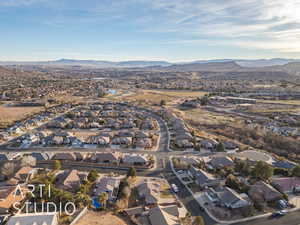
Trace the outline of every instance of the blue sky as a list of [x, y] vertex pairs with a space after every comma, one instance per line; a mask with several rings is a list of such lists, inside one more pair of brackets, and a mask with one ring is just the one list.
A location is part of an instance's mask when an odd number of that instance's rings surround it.
[[275, 57], [300, 58], [300, 0], [0, 0], [0, 50], [0, 60], [51, 60], [61, 58], [112, 60], [155, 60], [184, 61], [206, 59], [229, 58], [271, 58]]

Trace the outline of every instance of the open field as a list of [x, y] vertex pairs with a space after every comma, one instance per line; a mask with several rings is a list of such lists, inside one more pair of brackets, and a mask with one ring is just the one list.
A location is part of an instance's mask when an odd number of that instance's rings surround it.
[[236, 122], [237, 118], [236, 116], [231, 116], [227, 114], [223, 114], [210, 112], [200, 108], [196, 108], [198, 109], [192, 109], [181, 111], [182, 115], [185, 120], [191, 120], [197, 122], [201, 124], [210, 125], [224, 124]]
[[163, 100], [167, 102], [167, 103], [173, 100], [175, 100], [175, 96], [169, 96], [157, 93], [151, 93], [143, 91], [136, 93], [136, 95], [131, 96], [124, 98], [125, 100], [130, 101], [136, 101], [142, 103], [156, 104], [160, 104], [161, 100]]
[[118, 225], [128, 225], [128, 223], [127, 223], [118, 217], [114, 215], [111, 213], [105, 213], [89, 211], [89, 212], [80, 219], [76, 224], [77, 225]]
[[275, 112], [280, 113], [289, 113], [293, 112], [295, 113], [300, 112], [300, 107], [254, 107], [250, 109], [249, 108], [249, 112], [254, 113], [277, 113]]
[[197, 91], [186, 91], [174, 90], [176, 91], [168, 90], [145, 90], [146, 93], [155, 93], [168, 96], [171, 97], [201, 97], [208, 93], [207, 92]]
[[16, 121], [24, 119], [31, 115], [39, 112], [45, 109], [43, 108], [45, 107], [10, 107], [2, 105], [0, 107], [0, 127], [3, 127], [8, 125]]
[[160, 104], [161, 100], [165, 100], [167, 104], [177, 101], [183, 98], [190, 98], [201, 97], [208, 93], [204, 92], [194, 91], [180, 91], [160, 90], [142, 90], [133, 95], [125, 97], [124, 100], [132, 101], [136, 101], [140, 103], [149, 104], [156, 104], [154, 105]]
[[299, 105], [300, 107], [300, 100], [257, 100], [258, 103], [264, 103], [275, 104], [279, 104], [294, 105]]

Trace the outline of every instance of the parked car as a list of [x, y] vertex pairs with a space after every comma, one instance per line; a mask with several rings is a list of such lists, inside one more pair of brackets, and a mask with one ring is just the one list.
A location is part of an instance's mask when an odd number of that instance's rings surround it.
[[288, 208], [289, 206], [288, 202], [285, 200], [279, 200], [278, 203], [278, 207], [281, 209]]
[[287, 212], [282, 210], [281, 211], [277, 211], [273, 213], [272, 212], [271, 218], [278, 218], [283, 216], [287, 214]]
[[178, 188], [175, 184], [171, 184], [171, 186], [172, 190], [176, 193], [180, 190]]

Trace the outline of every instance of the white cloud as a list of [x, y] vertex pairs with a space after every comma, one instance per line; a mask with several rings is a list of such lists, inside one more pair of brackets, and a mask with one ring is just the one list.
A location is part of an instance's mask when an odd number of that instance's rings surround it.
[[[144, 32], [161, 33], [172, 33], [169, 39], [175, 41], [180, 40], [185, 43], [203, 43], [203, 40], [212, 39], [214, 44], [231, 45], [246, 48], [272, 50], [279, 52], [300, 52], [300, 0], [192, 0], [100, 0], [0, 0], [0, 6], [22, 6], [47, 2], [47, 6], [61, 10], [65, 10], [69, 12], [73, 10], [85, 11], [87, 13], [76, 18], [76, 16], [62, 13], [47, 22], [48, 25], [61, 26], [70, 23], [91, 23], [94, 21], [104, 21], [108, 23], [114, 20], [123, 20], [129, 23], [133, 23]], [[131, 16], [132, 13], [137, 17]]]
[[0, 6], [12, 6], [10, 7], [20, 6], [33, 5], [31, 4], [39, 3], [47, 1], [48, 0], [3, 0], [1, 1], [0, 2]]
[[[159, 25], [154, 28], [146, 29], [146, 31], [169, 32], [181, 34], [185, 36], [182, 42], [191, 44], [202, 43], [204, 39], [212, 38], [213, 41], [206, 40], [205, 43], [236, 46], [246, 48], [269, 50], [286, 53], [291, 52], [300, 52], [300, 0], [223, 0], [221, 4], [219, 0], [176, 0], [172, 1], [156, 0], [151, 0], [152, 7], [166, 11], [160, 27]], [[185, 40], [189, 34], [193, 38]]]

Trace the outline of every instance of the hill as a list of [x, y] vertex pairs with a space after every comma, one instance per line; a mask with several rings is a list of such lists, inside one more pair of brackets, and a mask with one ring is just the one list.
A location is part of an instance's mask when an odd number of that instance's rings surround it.
[[167, 66], [171, 65], [171, 63], [164, 61], [123, 61], [117, 62], [98, 60], [85, 60], [65, 59], [60, 59], [58, 60], [52, 61], [48, 61], [26, 62], [13, 62], [15, 61], [7, 62], [0, 62], [0, 65], [36, 65], [57, 66], [83, 66], [101, 68], [111, 68], [128, 67], [132, 68], [133, 67], [138, 67], [159, 66]]
[[0, 66], [0, 75], [12, 75], [15, 73], [13, 71], [4, 67]]
[[217, 62], [203, 63], [199, 63], [181, 64], [173, 65], [161, 68], [155, 68], [165, 71], [179, 71], [183, 72], [194, 71], [234, 71], [242, 69], [243, 68], [233, 61], [228, 61], [230, 62]]

